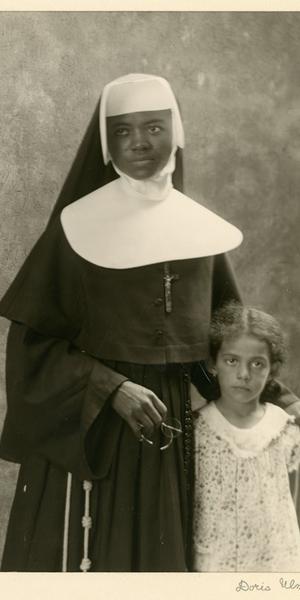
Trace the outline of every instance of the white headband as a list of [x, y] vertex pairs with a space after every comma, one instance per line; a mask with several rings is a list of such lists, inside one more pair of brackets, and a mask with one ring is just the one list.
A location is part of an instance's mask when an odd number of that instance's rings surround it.
[[174, 147], [184, 147], [184, 134], [182, 122], [178, 106], [173, 92], [167, 80], [158, 76], [143, 74], [130, 74], [114, 80], [106, 85], [103, 90], [100, 105], [100, 134], [103, 157], [105, 165], [109, 162], [110, 158], [107, 142], [106, 117], [145, 111], [170, 109], [172, 113], [173, 137], [173, 143]]

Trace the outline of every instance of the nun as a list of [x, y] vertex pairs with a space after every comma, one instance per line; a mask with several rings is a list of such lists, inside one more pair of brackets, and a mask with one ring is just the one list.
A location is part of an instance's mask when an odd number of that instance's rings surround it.
[[[7, 344], [7, 412], [0, 444], [0, 456], [21, 465], [8, 528], [2, 564], [2, 571], [59, 572], [116, 571], [189, 571], [190, 564], [193, 482], [193, 441], [191, 399], [191, 382], [206, 396], [213, 394], [213, 384], [204, 362], [208, 355], [208, 333], [211, 311], [229, 300], [241, 300], [227, 254], [242, 242], [241, 231], [183, 193], [182, 156], [184, 133], [178, 105], [168, 81], [158, 76], [132, 73], [107, 84], [45, 230], [0, 303], [0, 314], [11, 321]], [[289, 390], [284, 389], [277, 395], [282, 406], [299, 405]]]

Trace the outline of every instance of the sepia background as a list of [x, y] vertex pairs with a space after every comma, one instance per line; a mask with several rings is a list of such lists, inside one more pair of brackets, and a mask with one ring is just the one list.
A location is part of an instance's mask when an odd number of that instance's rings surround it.
[[[185, 192], [239, 227], [244, 232], [244, 243], [230, 255], [246, 302], [276, 314], [288, 333], [290, 344], [290, 360], [282, 375], [282, 380], [300, 395], [300, 377], [298, 371], [300, 344], [299, 210], [300, 176], [300, 85], [299, 70], [300, 48], [300, 13], [176, 12], [0, 12], [0, 54], [1, 76], [0, 109], [1, 144], [0, 149], [0, 261], [1, 265], [0, 296], [6, 290], [46, 223], [96, 104], [103, 85], [112, 79], [128, 72], [146, 72], [165, 76], [170, 82], [180, 102], [186, 132], [185, 165]], [[17, 466], [0, 460], [0, 556], [17, 474]], [[0, 429], [5, 415], [5, 345], [8, 323], [0, 319]]]

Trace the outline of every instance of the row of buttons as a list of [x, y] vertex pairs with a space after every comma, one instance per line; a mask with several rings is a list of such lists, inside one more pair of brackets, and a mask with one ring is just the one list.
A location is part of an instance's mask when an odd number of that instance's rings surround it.
[[[157, 297], [153, 302], [155, 306], [159, 307], [163, 305], [164, 301], [162, 297]], [[161, 339], [165, 333], [164, 330], [160, 329], [156, 329], [155, 332], [156, 337], [157, 339]]]
[[[162, 306], [164, 302], [163, 298], [161, 297], [157, 297], [154, 301], [154, 305], [158, 307]], [[156, 329], [155, 334], [157, 339], [160, 340], [163, 336], [165, 332], [164, 331], [160, 329]]]

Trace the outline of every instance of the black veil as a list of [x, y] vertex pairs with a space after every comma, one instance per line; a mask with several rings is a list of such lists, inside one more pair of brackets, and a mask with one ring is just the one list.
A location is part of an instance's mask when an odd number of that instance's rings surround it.
[[[99, 123], [99, 100], [61, 191], [53, 208], [46, 227], [29, 254], [4, 295], [0, 301], [0, 315], [5, 317], [12, 321], [18, 321], [26, 324], [43, 333], [56, 333], [56, 327], [50, 323], [57, 323], [59, 319], [57, 314], [51, 320], [50, 315], [54, 306], [58, 306], [58, 298], [62, 296], [65, 288], [66, 303], [69, 307], [68, 297], [73, 284], [70, 280], [72, 271], [71, 266], [62, 264], [62, 257], [66, 253], [59, 253], [61, 238], [59, 234], [59, 216], [64, 207], [112, 181], [118, 177], [111, 163], [104, 164], [101, 145]], [[176, 155], [176, 162], [173, 177], [173, 184], [176, 189], [183, 192], [183, 176], [182, 153], [178, 148]], [[71, 336], [70, 332], [65, 330], [66, 323], [60, 323], [59, 332], [64, 331], [67, 338]]]

